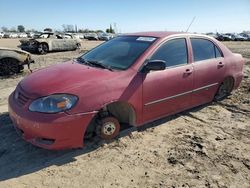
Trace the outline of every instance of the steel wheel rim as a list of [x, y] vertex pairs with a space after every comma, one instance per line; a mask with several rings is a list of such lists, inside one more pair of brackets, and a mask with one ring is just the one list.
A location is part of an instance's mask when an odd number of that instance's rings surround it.
[[111, 135], [115, 133], [116, 128], [115, 123], [111, 122], [108, 122], [104, 124], [103, 127], [103, 133], [106, 135]]

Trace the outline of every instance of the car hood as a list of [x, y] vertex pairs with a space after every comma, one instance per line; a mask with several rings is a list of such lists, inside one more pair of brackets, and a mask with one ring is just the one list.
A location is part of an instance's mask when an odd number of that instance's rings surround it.
[[20, 54], [25, 54], [26, 55], [31, 54], [27, 52], [19, 49], [11, 48], [0, 47], [0, 51], [12, 51], [16, 52]]
[[112, 71], [95, 67], [91, 67], [73, 61], [56, 65], [43, 69], [34, 72], [25, 78], [20, 82], [20, 86], [23, 91], [28, 95], [33, 98], [44, 96], [57, 93], [69, 93], [77, 95], [81, 95], [87, 91], [89, 93], [93, 92], [90, 90], [97, 90], [97, 89], [102, 91], [106, 90], [113, 89], [116, 79], [120, 79], [127, 80], [126, 71]]

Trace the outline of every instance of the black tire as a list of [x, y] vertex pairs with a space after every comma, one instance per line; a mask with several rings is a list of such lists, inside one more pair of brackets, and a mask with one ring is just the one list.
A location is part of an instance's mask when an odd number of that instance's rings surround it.
[[39, 54], [43, 55], [48, 53], [49, 49], [48, 45], [46, 43], [42, 43], [38, 45], [38, 49], [37, 49]]
[[0, 60], [0, 76], [8, 76], [16, 74], [20, 72], [20, 68], [19, 61], [17, 59], [11, 58], [4, 58]]
[[78, 43], [76, 45], [76, 50], [81, 49], [81, 45], [82, 44]]
[[234, 83], [234, 82], [233, 78], [229, 77], [225, 79], [220, 85], [214, 97], [215, 102], [216, 101], [220, 101], [228, 97], [231, 93], [233, 89]]

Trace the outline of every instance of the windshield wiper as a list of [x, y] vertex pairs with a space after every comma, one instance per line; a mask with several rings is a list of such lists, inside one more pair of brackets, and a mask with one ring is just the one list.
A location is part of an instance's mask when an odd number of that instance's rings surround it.
[[86, 61], [88, 60], [85, 60], [87, 63], [92, 65], [97, 66], [104, 69], [109, 69], [107, 70], [113, 71], [113, 68], [112, 70], [111, 66], [106, 65], [99, 62], [98, 61], [90, 60]]
[[113, 71], [113, 69], [109, 66], [101, 63], [97, 61], [91, 60], [87, 60], [80, 57], [76, 59], [78, 60], [76, 61], [78, 61], [85, 64], [97, 67], [97, 66], [104, 69], [109, 69], [107, 70]]
[[81, 63], [88, 64], [89, 65], [88, 61], [87, 61], [84, 59], [80, 57], [79, 57], [75, 59], [77, 60], [75, 61], [77, 61]]

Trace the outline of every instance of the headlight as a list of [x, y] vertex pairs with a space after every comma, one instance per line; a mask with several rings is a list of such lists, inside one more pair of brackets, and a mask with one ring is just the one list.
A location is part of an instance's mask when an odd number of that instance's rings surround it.
[[30, 104], [29, 109], [30, 111], [48, 113], [55, 113], [60, 112], [71, 109], [76, 103], [78, 99], [78, 97], [73, 95], [65, 94], [56, 94], [52, 95], [40, 98], [37, 99]]

